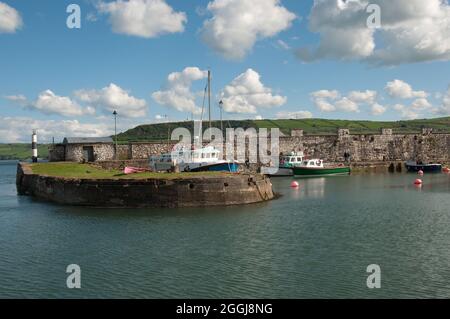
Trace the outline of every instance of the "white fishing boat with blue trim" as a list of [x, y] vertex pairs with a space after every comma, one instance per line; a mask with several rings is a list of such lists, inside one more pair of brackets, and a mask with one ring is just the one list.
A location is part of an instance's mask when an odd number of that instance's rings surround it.
[[168, 154], [164, 154], [157, 156], [150, 157], [150, 168], [154, 171], [158, 172], [167, 171], [173, 171], [175, 168], [181, 172], [198, 172], [211, 171], [237, 173], [239, 170], [239, 166], [238, 162], [226, 160], [222, 159], [222, 152], [211, 146], [198, 149], [188, 149], [183, 147]]
[[[163, 171], [170, 172], [175, 170], [182, 172], [202, 172], [206, 171], [223, 172], [238, 173], [240, 167], [237, 161], [224, 160], [221, 151], [212, 146], [202, 147], [197, 148], [193, 146], [186, 147], [180, 146], [170, 153], [157, 156], [152, 156], [150, 159], [150, 168], [154, 171], [159, 172]], [[208, 94], [209, 125], [211, 129], [211, 71], [208, 71], [208, 80], [203, 101], [205, 102], [206, 98], [206, 91]], [[194, 131], [194, 141], [193, 145], [203, 145], [200, 137], [203, 133], [202, 127], [204, 104], [203, 102], [199, 131], [197, 132], [198, 136], [196, 136]]]

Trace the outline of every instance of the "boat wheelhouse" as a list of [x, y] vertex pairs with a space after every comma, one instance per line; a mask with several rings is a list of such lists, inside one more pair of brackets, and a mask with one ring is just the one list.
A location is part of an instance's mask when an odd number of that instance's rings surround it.
[[265, 175], [272, 176], [293, 176], [293, 172], [292, 168], [298, 166], [303, 162], [304, 156], [303, 152], [292, 152], [291, 154], [285, 155], [280, 156], [280, 160], [279, 167], [261, 167], [261, 173]]

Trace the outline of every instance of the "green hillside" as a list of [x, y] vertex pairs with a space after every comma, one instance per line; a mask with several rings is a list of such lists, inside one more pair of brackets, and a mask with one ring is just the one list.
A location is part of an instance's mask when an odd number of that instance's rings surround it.
[[[0, 160], [25, 160], [31, 158], [31, 144], [22, 143], [15, 143], [13, 144], [0, 144]], [[38, 145], [38, 152], [39, 158], [48, 158], [48, 145], [40, 144], [42, 145]]]
[[[291, 120], [256, 120], [234, 121], [223, 121], [224, 128], [229, 127], [236, 128], [240, 127], [246, 129], [251, 127], [258, 128], [278, 128], [285, 134], [290, 135], [291, 129], [303, 129], [305, 135], [317, 135], [336, 134], [338, 128], [346, 128], [350, 129], [352, 134], [376, 134], [380, 132], [382, 128], [392, 128], [394, 132], [400, 134], [421, 132], [422, 128], [431, 128], [438, 133], [450, 133], [450, 117], [444, 118], [404, 121], [390, 122], [360, 121], [338, 120], [313, 119]], [[179, 122], [177, 123], [171, 123], [144, 125], [136, 127], [118, 135], [118, 140], [123, 143], [128, 142], [151, 141], [163, 141], [167, 140], [169, 132], [179, 127], [184, 127], [193, 132], [193, 122]], [[212, 122], [213, 127], [220, 127], [220, 122]], [[208, 127], [208, 123], [204, 123], [204, 130]]]

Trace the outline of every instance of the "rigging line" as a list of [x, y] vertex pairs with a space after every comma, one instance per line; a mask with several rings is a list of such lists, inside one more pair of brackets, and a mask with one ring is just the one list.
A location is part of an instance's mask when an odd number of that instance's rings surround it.
[[201, 118], [201, 122], [203, 122], [203, 118], [205, 106], [206, 97], [207, 91], [207, 87], [209, 86], [205, 86], [203, 100], [202, 107]]

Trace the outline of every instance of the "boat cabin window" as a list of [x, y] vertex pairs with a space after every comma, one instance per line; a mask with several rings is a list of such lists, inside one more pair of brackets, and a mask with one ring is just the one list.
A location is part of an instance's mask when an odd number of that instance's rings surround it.
[[309, 164], [310, 165], [314, 166], [315, 165], [315, 161], [310, 161]]
[[299, 156], [297, 159], [297, 162], [301, 162], [302, 160], [301, 156], [300, 158]]

